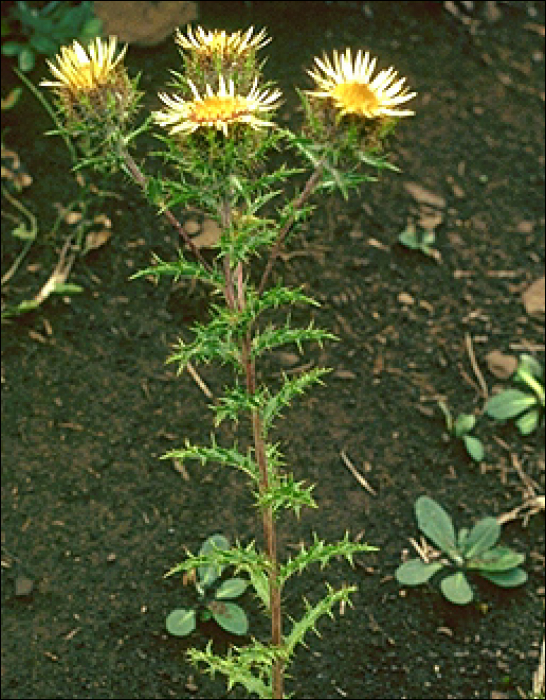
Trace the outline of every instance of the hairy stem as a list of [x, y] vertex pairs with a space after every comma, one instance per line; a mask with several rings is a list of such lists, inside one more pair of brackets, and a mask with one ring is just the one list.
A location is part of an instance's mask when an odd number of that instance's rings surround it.
[[[271, 645], [279, 650], [282, 643], [282, 622], [281, 589], [278, 580], [277, 535], [273, 510], [271, 506], [262, 508], [262, 523], [266, 552], [270, 563], [269, 578], [270, 611], [271, 619]], [[259, 409], [252, 409], [251, 418], [255, 455], [259, 471], [259, 493], [263, 494], [269, 487], [268, 467], [262, 420]], [[235, 278], [236, 292], [233, 286], [233, 278], [229, 269], [229, 262], [226, 269], [230, 272], [229, 279], [226, 279], [226, 302], [234, 308], [238, 306], [239, 310], [243, 311], [246, 303], [245, 297], [243, 267], [240, 261], [235, 269]], [[241, 363], [244, 371], [247, 393], [252, 396], [256, 393], [256, 385], [255, 362], [251, 355], [252, 327], [241, 342]], [[284, 671], [282, 662], [278, 657], [274, 662], [272, 673], [272, 680], [273, 698], [284, 698]]]
[[[269, 576], [270, 609], [271, 621], [271, 642], [272, 646], [280, 649], [282, 642], [282, 622], [281, 589], [278, 580], [277, 537], [273, 508], [269, 506], [262, 509], [262, 523], [266, 550], [270, 565]], [[260, 494], [267, 490], [269, 484], [267, 460], [261, 415], [255, 408], [251, 413], [251, 417], [255, 454], [259, 470], [259, 490]], [[252, 396], [255, 392], [255, 364], [250, 355], [250, 335], [244, 339], [242, 346], [242, 361], [245, 373], [247, 392]], [[274, 661], [272, 678], [273, 698], [283, 698], [284, 672], [282, 661], [278, 658]]]

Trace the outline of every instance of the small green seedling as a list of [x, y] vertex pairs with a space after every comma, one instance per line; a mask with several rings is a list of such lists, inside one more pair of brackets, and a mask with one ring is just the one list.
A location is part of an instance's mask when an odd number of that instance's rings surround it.
[[413, 250], [419, 250], [424, 254], [435, 259], [440, 263], [441, 257], [440, 252], [431, 246], [435, 241], [435, 234], [433, 230], [426, 230], [416, 227], [414, 223], [409, 223], [405, 230], [400, 233], [398, 237], [399, 242], [406, 247]]
[[442, 402], [437, 402], [444, 415], [447, 430], [452, 437], [462, 440], [467, 452], [474, 461], [481, 462], [484, 458], [485, 449], [482, 442], [476, 437], [469, 433], [474, 429], [476, 422], [475, 416], [470, 414], [461, 414], [454, 420], [447, 406]]
[[[471, 530], [463, 528], [456, 534], [452, 520], [445, 510], [430, 497], [422, 496], [416, 500], [415, 511], [419, 527], [425, 536], [431, 540], [441, 551], [425, 552], [425, 559], [421, 558], [408, 560], [397, 568], [395, 576], [400, 585], [415, 586], [428, 582], [431, 577], [447, 567], [455, 568], [455, 572], [444, 577], [440, 583], [440, 589], [445, 598], [454, 604], [463, 605], [470, 603], [473, 598], [473, 591], [466, 575], [474, 572], [501, 588], [511, 588], [524, 584], [527, 579], [527, 573], [518, 566], [524, 562], [525, 556], [506, 547], [496, 545], [500, 535], [501, 527], [497, 519], [489, 516], [478, 521]], [[441, 558], [443, 552], [448, 558]]]
[[[249, 582], [239, 577], [226, 579], [220, 582], [220, 578], [225, 567], [209, 565], [196, 567], [194, 583], [198, 598], [198, 606], [193, 609], [182, 608], [173, 610], [166, 619], [166, 627], [168, 632], [175, 636], [186, 636], [192, 633], [196, 628], [198, 619], [205, 621], [213, 618], [220, 627], [229, 632], [238, 635], [245, 635], [248, 630], [248, 620], [244, 610], [231, 600], [244, 594]], [[223, 535], [215, 534], [208, 538], [203, 544], [198, 555], [205, 555], [217, 549], [224, 550], [229, 550], [229, 542]]]
[[485, 409], [486, 414], [496, 420], [501, 421], [515, 419], [515, 424], [522, 435], [528, 435], [538, 428], [544, 420], [545, 398], [545, 392], [543, 376], [543, 368], [535, 358], [526, 354], [522, 354], [519, 359], [518, 366], [512, 378], [516, 382], [524, 385], [525, 390], [513, 388], [507, 389], [492, 397], [487, 403]]

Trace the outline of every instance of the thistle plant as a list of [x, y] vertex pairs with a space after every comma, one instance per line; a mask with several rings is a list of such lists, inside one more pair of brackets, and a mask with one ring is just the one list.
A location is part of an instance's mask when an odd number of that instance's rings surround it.
[[[207, 548], [175, 565], [166, 575], [230, 566], [246, 575], [271, 625], [270, 640], [231, 648], [225, 656], [216, 655], [210, 642], [205, 650], [189, 649], [189, 660], [226, 676], [229, 688], [240, 683], [248, 693], [264, 698], [285, 698], [284, 677], [296, 649], [338, 603], [349, 603], [356, 586], [329, 587], [319, 602], [304, 601], [304, 612], [299, 620], [283, 615], [283, 593], [292, 576], [305, 572], [314, 563], [324, 568], [334, 559], [344, 558], [352, 565], [354, 555], [376, 549], [351, 540], [348, 533], [338, 542], [326, 543], [317, 534], [294, 555], [283, 557], [278, 545], [280, 524], [292, 513], [299, 518], [302, 508], [317, 508], [312, 487], [289, 472], [279, 442], [273, 439], [275, 421], [292, 401], [312, 386], [322, 382], [329, 369], [320, 367], [267, 383], [258, 383], [257, 366], [265, 354], [287, 344], [302, 350], [306, 344], [333, 342], [336, 337], [310, 322], [302, 328], [293, 324], [291, 309], [319, 306], [303, 287], [292, 288], [271, 279], [274, 264], [286, 240], [313, 211], [317, 194], [340, 191], [344, 197], [375, 177], [372, 172], [392, 167], [385, 154], [385, 143], [400, 118], [414, 113], [400, 107], [415, 96], [392, 67], [375, 73], [376, 59], [359, 50], [353, 59], [351, 50], [315, 59], [316, 67], [308, 71], [315, 89], [298, 91], [303, 105], [304, 122], [298, 134], [275, 123], [275, 113], [283, 98], [279, 87], [265, 80], [257, 54], [270, 40], [265, 33], [189, 30], [185, 35], [178, 31], [175, 39], [181, 51], [182, 71], [173, 71], [169, 89], [159, 93], [160, 107], [135, 128], [131, 126], [139, 98], [136, 80], [130, 80], [123, 65], [124, 49], [116, 56], [115, 39], [96, 43], [87, 51], [78, 45], [62, 49], [56, 65], [50, 66], [56, 80], [43, 83], [55, 91], [59, 109], [59, 134], [77, 136], [83, 149], [82, 163], [97, 168], [122, 169], [142, 190], [147, 199], [178, 233], [184, 243], [177, 260], [165, 261], [154, 255], [153, 264], [133, 278], [187, 278], [204, 284], [212, 294], [207, 321], [193, 326], [191, 341], [179, 339], [168, 361], [177, 365], [179, 372], [194, 364], [215, 362], [231, 367], [233, 382], [212, 406], [215, 429], [228, 420], [243, 434], [242, 443], [222, 444], [219, 431], [213, 432], [208, 446], [189, 442], [162, 458], [237, 469], [247, 478], [261, 522], [261, 532], [251, 542]], [[213, 259], [205, 259], [172, 211], [191, 206], [217, 222], [220, 232]], [[160, 176], [146, 174], [131, 152], [140, 132], [156, 128], [165, 169]], [[297, 158], [295, 166], [271, 167], [271, 155], [284, 150]], [[301, 188], [291, 185], [296, 177], [307, 178]]]

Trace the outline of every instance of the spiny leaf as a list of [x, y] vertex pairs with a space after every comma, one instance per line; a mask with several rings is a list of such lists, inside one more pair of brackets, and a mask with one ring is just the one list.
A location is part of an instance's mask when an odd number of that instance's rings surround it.
[[214, 434], [211, 438], [212, 445], [210, 447], [193, 445], [187, 441], [184, 448], [172, 450], [161, 456], [161, 459], [174, 459], [183, 462], [187, 459], [192, 459], [199, 460], [203, 466], [210, 462], [215, 462], [236, 468], [244, 472], [256, 482], [259, 477], [259, 470], [257, 465], [250, 455], [239, 452], [236, 445], [231, 448], [224, 448], [216, 444]]
[[298, 644], [305, 644], [305, 637], [308, 632], [312, 631], [320, 637], [320, 634], [316, 626], [319, 620], [326, 615], [333, 618], [332, 608], [338, 603], [343, 602], [350, 604], [350, 594], [356, 590], [356, 586], [345, 586], [336, 591], [327, 583], [328, 592], [324, 598], [314, 605], [312, 605], [304, 598], [305, 612], [302, 618], [298, 621], [292, 620], [293, 624], [292, 628], [289, 634], [285, 639], [285, 650], [290, 657]]
[[272, 698], [272, 688], [269, 674], [265, 679], [254, 674], [251, 665], [242, 663], [242, 658], [239, 658], [230, 647], [225, 657], [212, 653], [212, 642], [209, 642], [204, 652], [193, 647], [187, 651], [190, 662], [198, 666], [200, 662], [207, 666], [206, 670], [212, 678], [218, 672], [227, 677], [228, 691], [238, 684], [242, 685], [249, 694], [253, 694], [266, 699]]
[[290, 557], [286, 563], [282, 564], [279, 568], [279, 581], [282, 586], [291, 575], [304, 571], [311, 563], [320, 563], [322, 569], [326, 566], [332, 557], [339, 556], [345, 557], [352, 566], [353, 562], [352, 558], [355, 553], [377, 551], [377, 547], [372, 546], [362, 543], [354, 543], [348, 540], [348, 533], [345, 534], [344, 539], [336, 543], [326, 543], [318, 538], [314, 532], [313, 537], [314, 540], [307, 550], [303, 544], [300, 550], [294, 557]]
[[337, 340], [337, 337], [326, 331], [313, 327], [312, 320], [307, 328], [291, 328], [288, 321], [284, 327], [280, 328], [273, 326], [269, 326], [262, 331], [256, 334], [252, 340], [252, 356], [257, 357], [263, 352], [285, 344], [295, 344], [301, 352], [302, 350], [302, 343], [313, 341], [320, 344], [325, 340]]
[[139, 271], [128, 278], [132, 280], [142, 277], [151, 276], [158, 278], [164, 276], [172, 276], [176, 281], [181, 278], [197, 279], [211, 284], [219, 288], [223, 285], [224, 279], [220, 273], [212, 269], [208, 270], [201, 264], [191, 261], [186, 260], [181, 253], [178, 260], [174, 262], [163, 262], [157, 255], [153, 254], [154, 265]]
[[257, 496], [257, 500], [260, 507], [265, 508], [272, 508], [273, 512], [275, 513], [282, 508], [292, 508], [298, 517], [302, 506], [313, 507], [318, 507], [311, 495], [314, 485], [303, 487], [303, 481], [295, 482], [292, 474], [286, 475], [277, 475], [276, 483], [271, 484], [268, 488], [261, 491]]
[[293, 398], [301, 394], [311, 385], [317, 383], [322, 384], [321, 377], [331, 371], [327, 368], [316, 368], [312, 370], [291, 378], [283, 377], [283, 384], [280, 390], [274, 395], [269, 397], [264, 404], [263, 413], [263, 421], [266, 432], [271, 425], [275, 417], [279, 415], [284, 407], [288, 406]]

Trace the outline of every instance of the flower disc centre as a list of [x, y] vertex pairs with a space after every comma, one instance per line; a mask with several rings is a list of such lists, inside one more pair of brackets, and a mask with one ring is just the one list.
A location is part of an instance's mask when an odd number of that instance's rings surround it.
[[368, 86], [358, 82], [344, 82], [335, 86], [331, 92], [332, 97], [342, 106], [345, 112], [350, 113], [356, 113], [366, 115], [374, 113], [378, 106], [379, 102], [377, 96]]
[[246, 104], [239, 98], [227, 96], [210, 96], [199, 102], [193, 104], [193, 111], [190, 118], [196, 122], [204, 122], [208, 123], [219, 122], [227, 122], [237, 119], [240, 115], [246, 111]]

